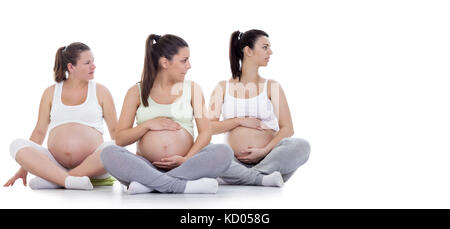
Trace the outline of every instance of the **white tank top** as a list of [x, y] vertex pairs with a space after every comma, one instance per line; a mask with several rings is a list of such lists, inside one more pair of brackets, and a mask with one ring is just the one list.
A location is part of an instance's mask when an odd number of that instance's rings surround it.
[[50, 115], [49, 132], [54, 128], [60, 125], [68, 123], [78, 123], [95, 128], [97, 130], [103, 135], [103, 114], [102, 107], [98, 103], [96, 92], [96, 83], [90, 79], [88, 86], [87, 98], [84, 103], [77, 105], [71, 106], [63, 104], [61, 98], [62, 94], [62, 90], [64, 81], [55, 84], [55, 87]]
[[278, 121], [274, 112], [273, 105], [267, 94], [267, 79], [264, 84], [263, 92], [256, 96], [248, 99], [237, 98], [229, 94], [229, 81], [226, 82], [226, 89], [224, 98], [224, 102], [222, 108], [222, 116], [224, 120], [237, 117], [252, 117], [260, 119], [267, 126], [277, 132], [279, 129]]

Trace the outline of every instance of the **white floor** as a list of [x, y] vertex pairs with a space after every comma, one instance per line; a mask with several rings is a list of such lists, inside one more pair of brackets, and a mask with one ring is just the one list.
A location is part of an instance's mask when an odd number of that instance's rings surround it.
[[54, 190], [32, 190], [22, 185], [20, 180], [12, 187], [0, 187], [0, 208], [24, 208], [28, 209], [43, 208], [86, 208], [90, 209], [105, 208], [109, 209], [146, 208], [154, 208], [195, 209], [199, 208], [216, 209], [266, 209], [293, 208], [297, 209], [308, 208], [323, 208], [327, 209], [342, 208], [449, 208], [450, 204], [448, 181], [444, 182], [441, 178], [447, 176], [442, 173], [442, 177], [416, 176], [416, 179], [406, 179], [394, 174], [389, 175], [377, 173], [382, 177], [376, 177], [368, 173], [349, 173], [344, 170], [332, 172], [321, 172], [311, 168], [312, 163], [300, 169], [282, 188], [221, 185], [217, 194], [212, 195], [196, 194], [167, 194], [153, 193], [137, 195], [127, 195], [123, 190], [122, 186], [117, 182], [111, 187], [98, 187], [91, 191], [66, 190], [62, 189]]
[[127, 195], [123, 190], [123, 186], [116, 181], [113, 186], [105, 187], [97, 187], [92, 191], [64, 190], [66, 189], [48, 190], [32, 190], [23, 186], [19, 183], [11, 188], [0, 188], [0, 196], [1, 208], [187, 208], [191, 209], [196, 208], [268, 208], [269, 205], [276, 208], [282, 208], [287, 207], [296, 208], [295, 203], [292, 203], [289, 198], [283, 198], [285, 189], [266, 187], [240, 186], [233, 186], [227, 185], [221, 186], [217, 194], [166, 194], [154, 193], [135, 195]]

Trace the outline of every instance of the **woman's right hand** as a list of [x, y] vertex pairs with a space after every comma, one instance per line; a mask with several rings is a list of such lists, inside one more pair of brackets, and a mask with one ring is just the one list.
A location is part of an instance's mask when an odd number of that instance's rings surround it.
[[182, 128], [180, 124], [168, 118], [164, 117], [160, 117], [156, 118], [146, 121], [146, 125], [149, 130], [178, 130]]
[[4, 187], [8, 187], [13, 185], [18, 178], [19, 180], [19, 178], [23, 180], [23, 185], [26, 186], [27, 184], [27, 176], [28, 172], [22, 168], [20, 168], [13, 177], [8, 180], [4, 185]]
[[237, 118], [237, 121], [240, 126], [249, 127], [247, 128], [252, 128], [260, 130], [263, 130], [262, 125], [262, 121], [256, 118], [250, 117], [239, 117], [241, 118]]

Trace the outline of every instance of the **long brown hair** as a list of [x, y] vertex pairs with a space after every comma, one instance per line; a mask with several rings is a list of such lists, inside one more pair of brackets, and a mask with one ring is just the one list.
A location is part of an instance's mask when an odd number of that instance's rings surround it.
[[188, 47], [187, 42], [181, 38], [177, 36], [169, 34], [162, 36], [152, 34], [148, 36], [146, 42], [146, 46], [144, 66], [141, 81], [141, 99], [145, 107], [149, 106], [148, 105], [148, 98], [159, 68], [159, 61], [160, 57], [164, 57], [171, 61], [172, 57], [178, 53], [180, 48]]
[[54, 71], [54, 78], [57, 83], [61, 82], [67, 79], [66, 74], [67, 70], [68, 72], [67, 65], [70, 63], [74, 65], [76, 65], [77, 62], [79, 58], [81, 52], [90, 50], [90, 48], [86, 45], [80, 42], [75, 42], [73, 43], [72, 43], [68, 46], [61, 47], [57, 50], [55, 58]]

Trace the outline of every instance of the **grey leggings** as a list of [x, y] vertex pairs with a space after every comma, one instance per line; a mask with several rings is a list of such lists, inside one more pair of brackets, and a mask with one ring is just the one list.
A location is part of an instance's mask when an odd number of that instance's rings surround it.
[[196, 180], [204, 177], [215, 178], [219, 176], [229, 168], [233, 157], [232, 149], [228, 146], [224, 144], [210, 144], [179, 166], [167, 172], [158, 168], [153, 165], [145, 158], [132, 153], [126, 149], [115, 145], [106, 147], [101, 153], [101, 160], [105, 169], [113, 176], [123, 184], [128, 186], [133, 181], [138, 182], [148, 187], [163, 193], [184, 193], [187, 180]]
[[310, 145], [306, 140], [295, 138], [284, 138], [272, 149], [270, 153], [257, 164], [245, 164], [241, 162], [235, 157], [230, 167], [220, 178], [229, 184], [257, 185], [261, 185], [263, 175], [270, 174], [275, 171], [279, 171], [281, 174], [285, 182], [292, 176], [296, 169], [302, 165], [308, 160], [310, 152]]

